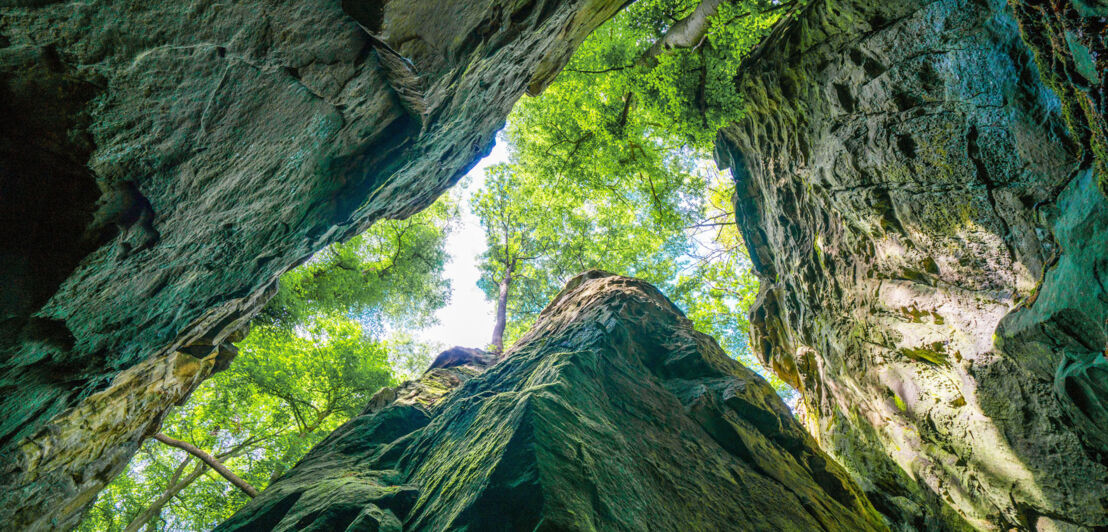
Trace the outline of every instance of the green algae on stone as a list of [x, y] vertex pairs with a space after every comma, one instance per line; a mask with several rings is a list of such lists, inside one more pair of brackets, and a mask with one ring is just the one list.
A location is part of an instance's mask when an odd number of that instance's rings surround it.
[[1049, 4], [1026, 0], [1009, 0], [1020, 26], [1021, 35], [1033, 53], [1043, 82], [1058, 95], [1069, 130], [1096, 170], [1100, 190], [1108, 196], [1108, 119], [1105, 115], [1108, 95], [1108, 40], [1104, 39], [1107, 31], [1108, 8], [1102, 4], [1098, 6], [1079, 0], [1063, 0]]

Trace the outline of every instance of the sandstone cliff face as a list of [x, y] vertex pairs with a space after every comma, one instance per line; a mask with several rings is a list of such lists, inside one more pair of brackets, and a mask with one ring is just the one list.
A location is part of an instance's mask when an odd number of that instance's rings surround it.
[[13, 528], [64, 527], [125, 462], [171, 404], [181, 400], [215, 367], [214, 357], [231, 351], [228, 340], [266, 300], [266, 289], [283, 272], [327, 244], [351, 236], [381, 217], [403, 217], [425, 206], [466, 171], [487, 150], [511, 106], [525, 90], [541, 90], [590, 30], [613, 14], [621, 0], [451, 2], [346, 0], [215, 2], [200, 0], [182, 2], [7, 0], [0, 6], [0, 276], [5, 282], [0, 299], [0, 519]]
[[480, 352], [445, 353], [423, 378], [394, 392], [384, 392], [359, 416], [340, 428], [218, 530], [737, 530], [883, 530], [884, 524], [844, 471], [821, 451], [763, 379], [726, 356], [712, 339], [693, 330], [690, 322], [654, 288], [640, 281], [591, 271], [573, 280], [542, 314], [534, 328], [497, 364], [487, 368]]
[[[799, 388], [809, 429], [855, 476], [876, 507], [900, 528], [1079, 530], [1108, 526], [1108, 321], [1108, 201], [1097, 189], [1097, 127], [1103, 127], [1103, 54], [1088, 68], [1074, 70], [1065, 57], [1103, 44], [1102, 2], [1014, 2], [1034, 49], [1023, 42], [1011, 9], [1002, 1], [851, 1], [814, 3], [748, 62], [738, 82], [751, 110], [746, 118], [720, 135], [718, 158], [735, 174], [737, 215], [763, 287], [752, 317], [757, 354], [783, 378]], [[1074, 9], [1090, 19], [1073, 22]], [[1063, 101], [1050, 87], [1066, 88]]]

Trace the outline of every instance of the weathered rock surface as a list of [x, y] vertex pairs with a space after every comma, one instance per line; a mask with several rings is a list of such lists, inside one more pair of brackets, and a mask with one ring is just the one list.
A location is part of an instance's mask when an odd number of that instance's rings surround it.
[[1021, 34], [1035, 56], [1042, 79], [1059, 97], [1063, 116], [1074, 139], [1082, 148], [1081, 156], [1095, 165], [1102, 191], [1108, 194], [1108, 3], [1104, 0], [1057, 0], [1050, 2], [1039, 0], [1009, 0], [1020, 26]]
[[[1097, 127], [1103, 128], [1104, 55], [1097, 56], [1092, 69], [1064, 56], [1104, 45], [1103, 1], [1013, 2], [1037, 51], [1024, 44], [1011, 9], [1000, 0], [814, 2], [746, 64], [738, 82], [751, 110], [744, 120], [720, 134], [718, 158], [736, 177], [736, 212], [763, 287], [752, 315], [757, 354], [800, 391], [809, 430], [854, 476], [877, 508], [901, 529], [1086, 530], [1108, 527], [1108, 201], [1096, 188]], [[1056, 16], [1085, 29], [1085, 34], [1060, 25]], [[1074, 9], [1089, 19], [1073, 22]], [[1062, 101], [1050, 87], [1065, 88]]]
[[573, 280], [543, 313], [535, 327], [497, 364], [487, 368], [481, 352], [446, 352], [420, 381], [377, 396], [364, 413], [341, 427], [289, 471], [218, 530], [782, 530], [884, 530], [880, 517], [844, 472], [820, 450], [765, 381], [725, 355], [712, 339], [693, 330], [690, 322], [657, 290], [641, 281], [591, 271]]
[[616, 12], [622, 0], [436, 2], [349, 0], [210, 2], [8, 0], [0, 3], [0, 272], [4, 285], [0, 295], [0, 519], [7, 528], [63, 528], [77, 517], [77, 509], [120, 469], [169, 405], [184, 398], [211, 369], [183, 372], [158, 369], [206, 363], [265, 300], [265, 290], [282, 273], [326, 244], [351, 236], [381, 217], [403, 217], [425, 206], [463, 174], [490, 145], [512, 104], [527, 90], [541, 90], [590, 30]]

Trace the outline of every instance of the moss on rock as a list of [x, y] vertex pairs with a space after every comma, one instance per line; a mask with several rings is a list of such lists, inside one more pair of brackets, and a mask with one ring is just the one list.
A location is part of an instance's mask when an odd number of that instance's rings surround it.
[[[764, 380], [725, 355], [714, 340], [693, 330], [691, 323], [655, 288], [637, 280], [591, 271], [573, 280], [502, 361], [465, 380], [458, 368], [435, 369], [405, 388], [431, 390], [419, 383], [445, 370], [458, 379], [457, 388], [436, 402], [413, 400], [374, 406], [338, 430], [218, 530], [319, 528], [321, 516], [345, 515], [346, 521], [326, 520], [327, 529], [353, 529], [355, 520], [368, 516], [413, 530], [885, 530], [885, 524], [845, 471], [819, 449]], [[332, 480], [354, 470], [365, 480], [353, 494], [338, 495]], [[407, 494], [402, 504], [387, 495], [391, 489]], [[402, 426], [404, 430], [382, 431], [385, 425]], [[483, 362], [462, 366], [471, 370], [482, 368]]]

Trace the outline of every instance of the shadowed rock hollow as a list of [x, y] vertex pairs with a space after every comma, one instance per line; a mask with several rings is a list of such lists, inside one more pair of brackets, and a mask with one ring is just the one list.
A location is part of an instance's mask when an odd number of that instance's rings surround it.
[[844, 471], [827, 457], [791, 415], [772, 388], [760, 377], [728, 357], [712, 339], [693, 330], [691, 323], [659, 291], [642, 281], [590, 271], [574, 279], [543, 312], [535, 326], [493, 367], [479, 351], [446, 351], [420, 380], [380, 394], [361, 415], [346, 423], [218, 530], [730, 530], [884, 530], [884, 524]]

